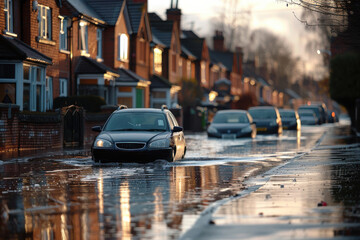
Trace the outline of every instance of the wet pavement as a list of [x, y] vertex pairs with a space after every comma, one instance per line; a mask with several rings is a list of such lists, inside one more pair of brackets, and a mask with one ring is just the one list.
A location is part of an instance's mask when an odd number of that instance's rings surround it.
[[[254, 227], [253, 234], [248, 236], [262, 237], [261, 232], [255, 230], [258, 222], [262, 226], [283, 225], [282, 213], [287, 218], [286, 212], [290, 210], [295, 211], [289, 217], [300, 216], [300, 220], [294, 218], [293, 223], [304, 221], [308, 216], [302, 212], [301, 206], [313, 206], [316, 211], [318, 202], [325, 201], [330, 205], [336, 200], [327, 196], [333, 193], [343, 180], [344, 169], [338, 169], [336, 185], [332, 184], [336, 179], [325, 180], [326, 190], [306, 188], [312, 178], [316, 179], [326, 172], [324, 180], [330, 173], [324, 170], [338, 165], [326, 164], [327, 168], [323, 168], [322, 160], [314, 162], [314, 158], [331, 159], [340, 157], [348, 160], [354, 150], [358, 151], [359, 145], [346, 133], [347, 125], [326, 125], [319, 127], [304, 127], [301, 132], [287, 132], [282, 136], [258, 136], [254, 139], [240, 139], [234, 140], [210, 139], [204, 134], [186, 134], [188, 151], [185, 159], [171, 164], [161, 160], [147, 164], [94, 164], [87, 151], [76, 150], [32, 157], [20, 157], [0, 162], [0, 201], [1, 207], [0, 230], [0, 239], [171, 239], [188, 238], [193, 239], [215, 237], [216, 228], [225, 229], [233, 226], [237, 230], [243, 226], [250, 229]], [[298, 188], [305, 190], [307, 198], [301, 198], [305, 194], [296, 192]], [[348, 172], [350, 181], [357, 168], [353, 168], [354, 172]], [[321, 213], [315, 211], [314, 218]], [[339, 199], [345, 206], [341, 209], [346, 209], [345, 202]], [[208, 214], [217, 209], [216, 214]], [[343, 191], [345, 186], [336, 190]], [[216, 225], [207, 225], [212, 221]], [[353, 207], [353, 202], [346, 205]], [[318, 152], [318, 156], [310, 157]], [[297, 199], [295, 204], [293, 198]]]
[[333, 239], [360, 239], [360, 142], [350, 136], [349, 127], [339, 126], [334, 128], [329, 128], [324, 135], [311, 151], [246, 182], [248, 191], [237, 196], [215, 204], [207, 209], [191, 230], [182, 239]]

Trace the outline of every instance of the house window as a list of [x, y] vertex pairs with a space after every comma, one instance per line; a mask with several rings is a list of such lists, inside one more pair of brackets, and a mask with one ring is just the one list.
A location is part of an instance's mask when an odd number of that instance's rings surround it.
[[11, 0], [4, 0], [4, 4], [5, 22], [5, 30], [9, 32], [13, 32], [13, 1]]
[[97, 29], [97, 58], [102, 59], [102, 29]]
[[128, 59], [128, 36], [126, 34], [122, 34], [118, 36], [118, 59], [122, 61], [127, 61]]
[[41, 5], [38, 5], [38, 13], [39, 31], [39, 37], [42, 37], [40, 38], [51, 40], [51, 17], [51, 10], [49, 7]]
[[191, 61], [189, 60], [187, 60], [186, 64], [187, 62], [187, 78], [190, 79], [191, 79]]
[[45, 102], [46, 100], [46, 110], [48, 110], [52, 109], [53, 103], [53, 101], [52, 86], [53, 78], [51, 77], [46, 77], [45, 95], [46, 98]]
[[59, 96], [62, 97], [66, 97], [67, 95], [67, 87], [68, 83], [67, 79], [60, 78], [60, 91]]
[[201, 62], [201, 83], [206, 84], [206, 64], [205, 62]]
[[140, 60], [142, 63], [146, 63], [146, 43], [145, 39], [140, 39], [140, 53], [139, 51], [140, 56]]
[[82, 53], [86, 53], [86, 55], [89, 51], [88, 50], [88, 26], [87, 22], [81, 21], [80, 20], [79, 27], [79, 49], [80, 49]]
[[161, 74], [162, 72], [162, 50], [158, 48], [154, 48], [154, 70], [156, 73]]
[[60, 50], [66, 50], [68, 49], [67, 42], [67, 19], [63, 17], [59, 17], [60, 19], [60, 41], [59, 39]]

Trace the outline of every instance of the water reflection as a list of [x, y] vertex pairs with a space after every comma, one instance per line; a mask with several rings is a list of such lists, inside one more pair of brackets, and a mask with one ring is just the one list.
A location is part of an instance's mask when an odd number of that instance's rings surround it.
[[[308, 139], [293, 132], [293, 135], [286, 134], [279, 138], [271, 136], [235, 141], [220, 142], [207, 139], [189, 139], [189, 158], [174, 164], [165, 163], [125, 165], [106, 165], [94, 166], [89, 158], [65, 160], [37, 159], [29, 162], [4, 164], [0, 169], [0, 187], [3, 212], [7, 213], [9, 217], [1, 220], [0, 236], [5, 238], [60, 239], [130, 239], [134, 238], [147, 239], [176, 239], [183, 232], [189, 228], [199, 214], [212, 202], [235, 194], [245, 188], [243, 181], [250, 176], [258, 174], [285, 160], [282, 156], [292, 157], [298, 149], [308, 146]], [[206, 148], [209, 152], [198, 152], [202, 145], [210, 144]], [[192, 158], [200, 155], [207, 159]], [[252, 157], [257, 154], [263, 157]]]

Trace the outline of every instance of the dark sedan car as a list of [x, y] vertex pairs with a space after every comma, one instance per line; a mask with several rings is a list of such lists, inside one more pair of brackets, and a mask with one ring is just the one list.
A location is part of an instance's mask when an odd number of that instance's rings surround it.
[[266, 106], [259, 106], [255, 107], [252, 107], [248, 110], [254, 121], [256, 125], [258, 134], [264, 133], [277, 134], [282, 134], [283, 130], [281, 118], [278, 110], [276, 107]]
[[101, 133], [96, 138], [92, 146], [92, 157], [95, 162], [111, 161], [122, 162], [149, 162], [158, 159], [162, 159], [170, 161], [174, 161], [183, 158], [186, 152], [186, 144], [182, 127], [179, 126], [175, 118], [171, 112], [165, 108], [159, 109], [152, 109], [148, 108], [138, 109], [129, 109], [125, 108], [114, 111], [102, 128], [97, 126], [92, 129]]
[[208, 137], [227, 138], [234, 139], [232, 138], [246, 137], [250, 137], [255, 138], [256, 134], [256, 127], [252, 120], [252, 118], [247, 111], [239, 110], [221, 110], [217, 112], [207, 130]]
[[300, 108], [298, 113], [301, 121], [302, 126], [303, 125], [317, 125], [319, 121], [317, 117], [316, 116], [315, 112], [312, 110], [301, 110]]
[[279, 112], [280, 114], [283, 127], [284, 130], [301, 130], [301, 122], [298, 114], [295, 110], [289, 109], [279, 109]]

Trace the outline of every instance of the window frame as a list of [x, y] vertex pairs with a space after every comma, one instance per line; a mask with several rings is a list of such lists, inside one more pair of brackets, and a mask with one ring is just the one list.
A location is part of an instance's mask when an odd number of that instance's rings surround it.
[[67, 96], [68, 80], [64, 78], [59, 78], [59, 96], [62, 97], [67, 97]]
[[87, 55], [89, 54], [88, 37], [88, 22], [84, 21], [79, 21], [79, 33], [78, 31], [79, 36], [78, 47], [81, 52], [81, 55]]
[[129, 39], [127, 35], [128, 34], [122, 33], [118, 35], [118, 60], [123, 61], [128, 61], [128, 53]]
[[13, 33], [13, 0], [4, 0], [4, 8], [5, 26], [5, 31]]
[[102, 45], [103, 41], [103, 32], [101, 28], [97, 28], [96, 32], [97, 42], [97, 57], [98, 59], [102, 59], [103, 51]]
[[60, 24], [59, 41], [59, 49], [62, 50], [67, 51], [68, 49], [68, 41], [67, 43], [68, 35], [67, 29], [68, 19], [66, 17], [60, 16], [59, 15], [60, 20]]
[[159, 48], [155, 47], [154, 50], [154, 55], [153, 53], [154, 59], [153, 58], [154, 64], [154, 72], [155, 72], [161, 75], [162, 73], [162, 55], [163, 51]]
[[44, 5], [40, 5], [39, 3], [38, 8], [38, 36], [43, 39], [52, 40], [52, 9], [49, 7]]

